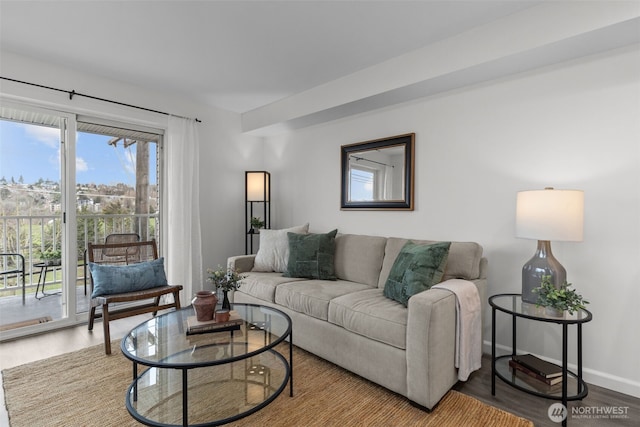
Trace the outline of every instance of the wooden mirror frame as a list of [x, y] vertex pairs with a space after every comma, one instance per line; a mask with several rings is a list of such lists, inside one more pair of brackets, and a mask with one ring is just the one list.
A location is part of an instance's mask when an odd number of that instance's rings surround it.
[[[415, 133], [410, 133], [391, 137], [341, 146], [341, 210], [413, 210], [414, 188], [414, 159]], [[403, 178], [404, 182], [403, 191], [403, 198], [398, 200], [349, 201], [349, 162], [350, 156], [354, 153], [371, 150], [377, 150], [401, 145], [404, 149], [404, 165]]]

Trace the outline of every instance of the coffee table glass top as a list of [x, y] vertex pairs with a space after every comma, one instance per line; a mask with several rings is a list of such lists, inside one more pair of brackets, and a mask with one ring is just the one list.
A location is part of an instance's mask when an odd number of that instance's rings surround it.
[[[291, 323], [289, 318], [281, 311], [262, 306], [246, 304], [235, 304], [232, 308], [245, 322], [240, 330], [199, 334], [187, 335], [187, 317], [196, 316], [192, 307], [170, 312], [151, 319], [139, 325], [129, 332], [122, 340], [121, 347], [124, 355], [131, 360], [147, 366], [176, 368], [185, 367], [211, 366], [243, 359], [272, 347], [284, 340], [291, 333]], [[220, 351], [229, 342], [236, 343], [227, 351]], [[262, 332], [257, 336], [247, 336], [247, 332]]]
[[[195, 314], [192, 307], [163, 314], [140, 324], [122, 339], [121, 346], [124, 356], [134, 362], [134, 379], [127, 392], [125, 403], [130, 414], [141, 423], [152, 426], [183, 426], [187, 425], [212, 426], [225, 424], [250, 415], [272, 402], [288, 385], [292, 396], [291, 368], [292, 352], [290, 343], [284, 343], [276, 349], [277, 345], [286, 339], [291, 339], [291, 319], [281, 311], [266, 307], [248, 304], [233, 304], [232, 309], [238, 313], [243, 321], [238, 330], [211, 332], [187, 336], [187, 319]], [[141, 369], [138, 365], [150, 366]]]

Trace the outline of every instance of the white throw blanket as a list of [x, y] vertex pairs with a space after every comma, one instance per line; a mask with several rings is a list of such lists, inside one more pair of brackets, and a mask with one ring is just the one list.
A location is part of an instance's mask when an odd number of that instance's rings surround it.
[[466, 381], [471, 373], [481, 368], [482, 348], [482, 332], [481, 305], [479, 294], [476, 285], [472, 282], [459, 279], [451, 279], [431, 287], [448, 290], [456, 295], [456, 342], [455, 365], [458, 370], [458, 378], [462, 381]]

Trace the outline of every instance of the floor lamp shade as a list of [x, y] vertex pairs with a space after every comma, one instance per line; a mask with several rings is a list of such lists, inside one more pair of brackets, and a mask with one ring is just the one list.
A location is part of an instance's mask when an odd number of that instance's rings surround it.
[[551, 276], [552, 282], [558, 287], [566, 281], [566, 271], [551, 252], [550, 241], [582, 241], [583, 237], [584, 209], [584, 192], [579, 190], [556, 190], [549, 188], [542, 190], [524, 191], [517, 193], [516, 214], [516, 237], [538, 240], [538, 246], [535, 254], [522, 268], [522, 298], [524, 302], [537, 303], [537, 294], [531, 291], [540, 285], [542, 276]]
[[269, 172], [263, 171], [246, 171], [246, 200], [249, 201], [260, 202], [269, 201], [270, 191], [270, 176]]

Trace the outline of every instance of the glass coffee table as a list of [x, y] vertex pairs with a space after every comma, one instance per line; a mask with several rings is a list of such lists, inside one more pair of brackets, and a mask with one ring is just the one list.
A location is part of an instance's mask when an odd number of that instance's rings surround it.
[[[233, 304], [232, 308], [243, 321], [238, 329], [187, 335], [187, 319], [195, 314], [192, 307], [170, 312], [150, 319], [134, 328], [122, 339], [121, 348], [124, 355], [133, 362], [133, 381], [127, 392], [125, 401], [128, 412], [138, 421], [149, 426], [213, 426], [225, 424], [247, 416], [263, 408], [270, 403], [289, 385], [289, 395], [293, 396], [292, 361], [292, 330], [290, 316], [277, 309], [251, 304]], [[288, 360], [274, 347], [288, 339]], [[149, 367], [139, 374], [139, 365]]]

